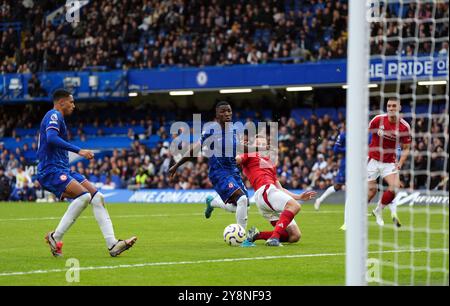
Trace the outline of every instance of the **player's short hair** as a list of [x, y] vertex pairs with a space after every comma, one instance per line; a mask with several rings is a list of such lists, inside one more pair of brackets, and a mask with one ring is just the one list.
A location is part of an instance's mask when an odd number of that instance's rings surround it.
[[56, 102], [63, 98], [66, 98], [72, 95], [72, 93], [67, 90], [63, 89], [58, 89], [54, 91], [53, 96], [53, 102]]
[[402, 104], [400, 102], [400, 99], [396, 97], [389, 97], [386, 102], [391, 101], [396, 101], [398, 104]]
[[217, 103], [215, 107], [216, 111], [219, 107], [224, 106], [231, 106], [229, 102], [225, 101], [221, 101]]

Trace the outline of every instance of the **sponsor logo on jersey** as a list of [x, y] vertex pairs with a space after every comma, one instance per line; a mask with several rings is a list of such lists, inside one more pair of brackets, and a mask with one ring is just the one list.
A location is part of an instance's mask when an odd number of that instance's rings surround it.
[[52, 121], [57, 121], [58, 119], [58, 118], [57, 114], [52, 114], [50, 118]]

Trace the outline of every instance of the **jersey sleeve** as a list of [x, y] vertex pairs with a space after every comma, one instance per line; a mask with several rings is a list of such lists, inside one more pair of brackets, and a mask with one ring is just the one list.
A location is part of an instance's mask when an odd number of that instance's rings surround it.
[[409, 125], [406, 123], [404, 123], [404, 130], [403, 128], [402, 133], [400, 139], [400, 143], [405, 144], [410, 144], [412, 141], [412, 137]]
[[346, 150], [345, 145], [345, 134], [341, 133], [338, 137], [336, 142], [333, 148], [334, 153], [337, 154], [345, 154]]
[[58, 133], [59, 134], [62, 123], [62, 121], [59, 117], [57, 113], [52, 113], [48, 119], [46, 121], [45, 126], [45, 130], [48, 131], [49, 129], [53, 129], [57, 131]]
[[377, 116], [375, 117], [370, 121], [369, 126], [369, 132], [373, 132], [373, 130], [375, 130], [379, 128], [379, 122], [380, 118], [381, 117]]
[[241, 165], [244, 166], [245, 166], [245, 165], [248, 161], [249, 158], [247, 153], [246, 153], [239, 155], [241, 159]]

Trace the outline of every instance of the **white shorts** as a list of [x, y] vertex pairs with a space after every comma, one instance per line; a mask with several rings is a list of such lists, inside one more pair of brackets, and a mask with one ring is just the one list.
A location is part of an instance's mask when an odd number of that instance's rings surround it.
[[398, 173], [395, 163], [384, 163], [374, 159], [370, 159], [368, 163], [367, 169], [368, 171], [368, 181], [373, 181], [377, 180], [380, 176], [384, 179], [385, 177], [389, 175]]
[[[278, 221], [280, 216], [286, 205], [288, 201], [292, 200], [296, 201], [292, 197], [281, 190], [277, 188], [272, 184], [266, 189], [266, 197], [263, 195], [267, 185], [261, 187], [255, 192], [254, 196], [257, 208], [260, 212], [264, 218], [270, 222]], [[288, 225], [296, 225], [295, 219]], [[268, 201], [266, 203], [265, 197]]]

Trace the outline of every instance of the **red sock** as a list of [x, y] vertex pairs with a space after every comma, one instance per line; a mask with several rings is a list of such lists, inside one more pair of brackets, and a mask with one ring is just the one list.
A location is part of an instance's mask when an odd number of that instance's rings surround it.
[[291, 211], [287, 210], [285, 210], [281, 213], [280, 218], [276, 224], [272, 235], [271, 238], [275, 238], [280, 239], [283, 234], [283, 232], [287, 232], [286, 231], [287, 226], [291, 223], [295, 215]]
[[390, 204], [394, 199], [395, 197], [395, 193], [389, 190], [387, 190], [382, 194], [381, 204], [385, 206]]
[[269, 239], [272, 235], [273, 232], [271, 231], [267, 232], [268, 231], [264, 232], [260, 232], [255, 239], [256, 240], [265, 240]]
[[289, 234], [285, 229], [280, 235], [280, 239], [279, 237], [280, 242], [288, 242], [289, 240]]
[[[258, 240], [267, 240], [272, 237], [273, 233], [273, 231], [268, 231], [264, 232], [260, 232], [258, 235], [255, 239], [255, 241]], [[281, 234], [279, 240], [280, 238], [280, 242], [287, 242], [289, 239], [289, 235], [287, 231], [285, 229]]]

